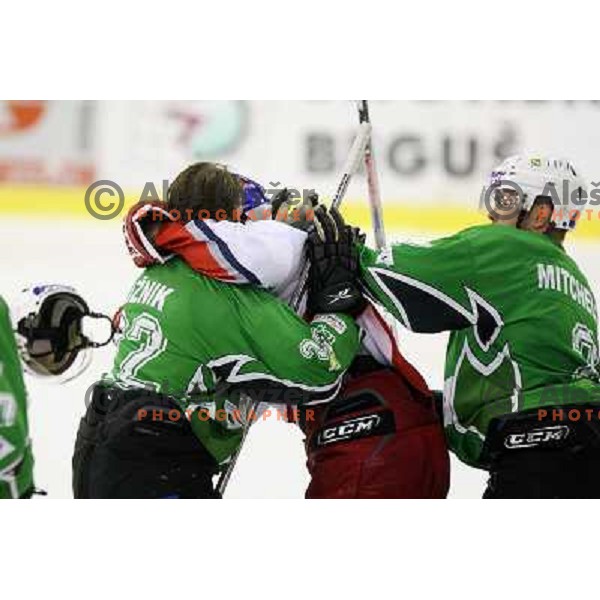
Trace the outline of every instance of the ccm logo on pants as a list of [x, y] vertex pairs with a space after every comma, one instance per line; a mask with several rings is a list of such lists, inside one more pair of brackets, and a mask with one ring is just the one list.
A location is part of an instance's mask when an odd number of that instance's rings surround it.
[[384, 411], [347, 419], [335, 424], [323, 427], [316, 437], [316, 446], [321, 447], [340, 442], [367, 437], [390, 434], [395, 432], [395, 424], [393, 414], [389, 411]]
[[569, 426], [561, 425], [532, 430], [528, 432], [511, 434], [506, 437], [504, 444], [507, 449], [528, 448], [546, 444], [560, 442], [565, 440], [569, 433]]

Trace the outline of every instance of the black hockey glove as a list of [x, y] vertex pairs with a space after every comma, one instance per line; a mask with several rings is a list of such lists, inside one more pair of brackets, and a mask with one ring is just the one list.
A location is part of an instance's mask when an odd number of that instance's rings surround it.
[[315, 208], [318, 204], [318, 194], [314, 192], [306, 197], [300, 198], [292, 198], [290, 193], [286, 187], [274, 196], [271, 204], [272, 218], [286, 223], [294, 227], [307, 232], [311, 229]]
[[361, 293], [358, 281], [359, 263], [357, 244], [365, 241], [358, 229], [346, 225], [341, 215], [336, 209], [326, 210], [322, 205], [314, 210], [314, 226], [308, 236], [307, 251], [310, 262], [307, 308], [311, 314], [334, 312], [341, 312], [356, 316], [365, 308], [366, 302]]

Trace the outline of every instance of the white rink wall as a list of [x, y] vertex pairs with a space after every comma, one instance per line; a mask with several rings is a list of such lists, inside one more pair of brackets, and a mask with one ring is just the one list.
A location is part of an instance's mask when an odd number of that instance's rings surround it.
[[[130, 284], [138, 272], [129, 259], [122, 240], [119, 222], [100, 222], [89, 219], [32, 221], [24, 218], [4, 218], [0, 224], [1, 254], [0, 291], [10, 303], [18, 290], [28, 284], [44, 282], [68, 283], [78, 288], [89, 302], [91, 308], [111, 314], [122, 302]], [[36, 485], [49, 492], [49, 498], [71, 498], [71, 458], [78, 421], [84, 409], [84, 394], [89, 385], [109, 368], [114, 350], [110, 347], [96, 351], [92, 365], [79, 379], [63, 385], [56, 385], [27, 376], [27, 384], [30, 396], [29, 416], [36, 462]], [[301, 498], [308, 480], [300, 430], [271, 418], [252, 429], [227, 493], [229, 498]], [[417, 335], [402, 331], [401, 345], [405, 354], [423, 373], [431, 387], [442, 388], [445, 335]], [[453, 461], [451, 498], [476, 498], [481, 496], [485, 483], [485, 474]], [[600, 243], [582, 241], [571, 244], [569, 250], [587, 275], [595, 292], [600, 293]], [[391, 239], [405, 239], [399, 231]]]

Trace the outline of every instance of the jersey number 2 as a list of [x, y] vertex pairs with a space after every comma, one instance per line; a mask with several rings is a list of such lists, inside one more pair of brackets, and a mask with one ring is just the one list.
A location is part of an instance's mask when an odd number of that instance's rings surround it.
[[153, 316], [147, 313], [142, 313], [134, 318], [130, 326], [125, 325], [124, 338], [140, 345], [136, 349], [130, 352], [122, 361], [120, 366], [119, 379], [123, 382], [133, 386], [154, 387], [158, 385], [136, 378], [137, 374], [142, 367], [155, 358], [165, 350], [167, 343], [158, 320]]

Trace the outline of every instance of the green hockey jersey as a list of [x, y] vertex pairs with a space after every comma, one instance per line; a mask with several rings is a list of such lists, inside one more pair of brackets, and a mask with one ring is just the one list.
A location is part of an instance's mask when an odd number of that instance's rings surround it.
[[[225, 461], [235, 450], [240, 441], [242, 425], [236, 416], [240, 391], [257, 402], [272, 404], [314, 404], [327, 401], [337, 395], [345, 372], [359, 348], [359, 330], [351, 317], [339, 314], [317, 315], [310, 324], [297, 316], [289, 307], [266, 291], [250, 285], [234, 285], [218, 281], [195, 272], [181, 259], [174, 259], [165, 264], [148, 267], [135, 283], [121, 312], [120, 323], [121, 336], [110, 380], [122, 387], [146, 387], [173, 397], [188, 414], [193, 430], [219, 463]], [[199, 419], [199, 410], [211, 415], [210, 419]]]
[[29, 494], [33, 488], [33, 458], [29, 436], [27, 412], [27, 398], [21, 364], [11, 324], [8, 308], [4, 300], [0, 297], [0, 499], [18, 498]]
[[378, 253], [365, 247], [362, 254], [363, 277], [370, 293], [388, 309], [405, 327], [416, 332], [434, 332], [451, 331], [446, 357], [444, 400], [444, 420], [450, 447], [465, 462], [477, 467], [490, 420], [495, 417], [536, 407], [600, 401], [597, 306], [588, 282], [574, 261], [549, 237], [501, 225], [484, 225], [467, 229], [455, 235], [422, 245], [399, 244]]

